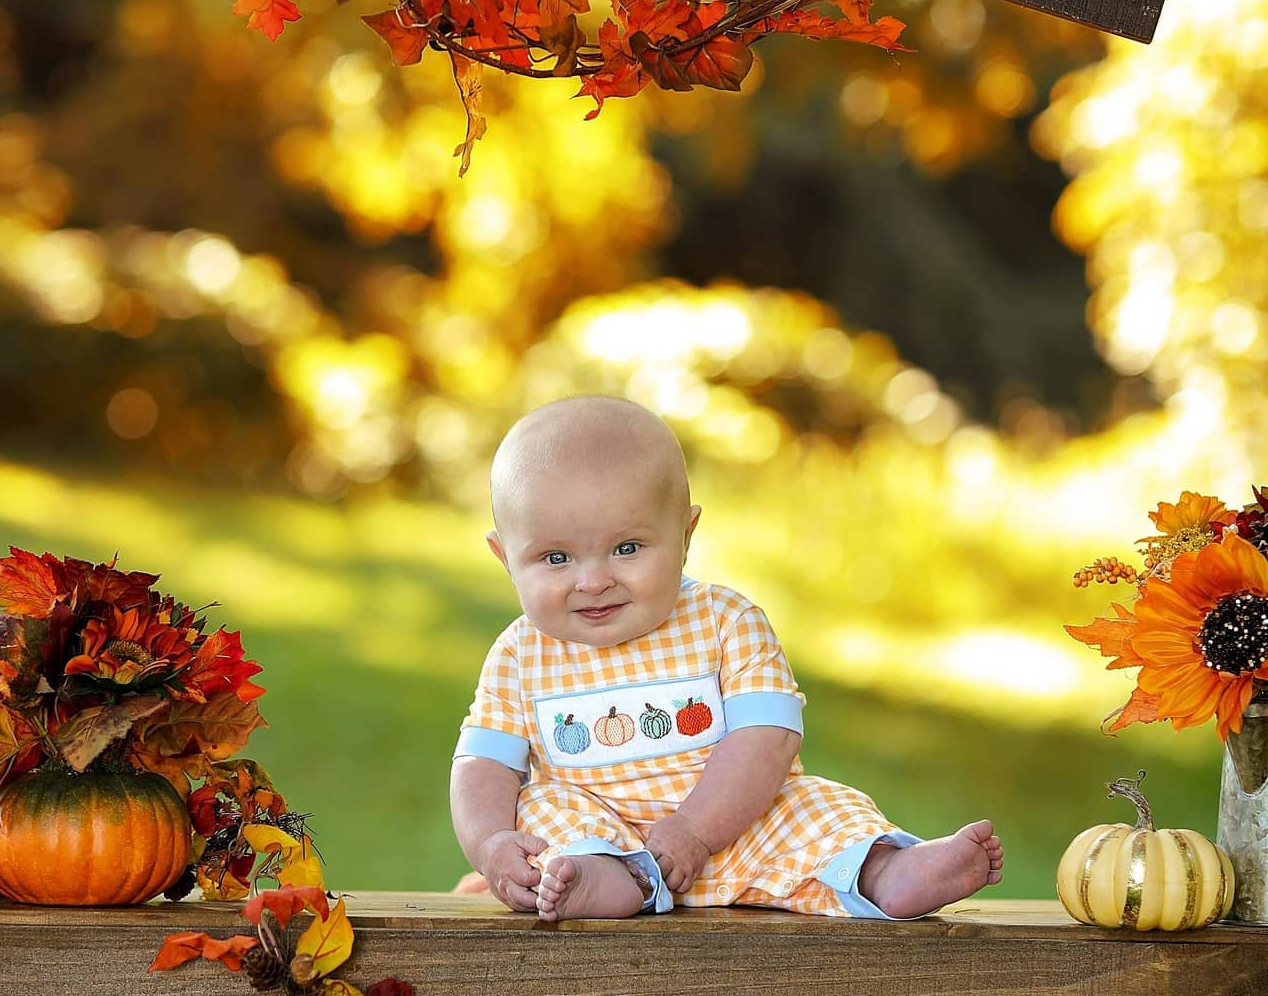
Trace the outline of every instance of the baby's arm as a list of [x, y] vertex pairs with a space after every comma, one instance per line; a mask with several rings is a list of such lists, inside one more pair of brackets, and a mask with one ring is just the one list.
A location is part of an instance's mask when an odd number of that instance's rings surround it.
[[653, 825], [646, 845], [660, 867], [667, 886], [674, 892], [685, 892], [698, 875], [708, 857], [732, 844], [742, 832], [768, 809], [784, 783], [800, 745], [801, 735], [791, 730], [773, 726], [748, 726], [729, 732], [714, 749], [697, 784], [675, 813]]
[[482, 873], [494, 895], [513, 910], [530, 912], [536, 910], [536, 895], [533, 889], [540, 881], [540, 872], [527, 862], [527, 855], [540, 853], [546, 846], [546, 841], [515, 830], [516, 803], [520, 787], [520, 773], [492, 759], [478, 756], [460, 756], [454, 760], [451, 771], [450, 801], [453, 824], [461, 849], [474, 868]]

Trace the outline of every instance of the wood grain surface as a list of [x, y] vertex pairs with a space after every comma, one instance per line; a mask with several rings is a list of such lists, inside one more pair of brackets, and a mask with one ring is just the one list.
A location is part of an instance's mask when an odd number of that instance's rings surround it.
[[1152, 40], [1163, 7], [1163, 0], [1008, 0], [1014, 3], [1145, 43]]
[[[990, 994], [997, 996], [1139, 994], [1143, 996], [1260, 996], [1268, 992], [1268, 929], [1225, 924], [1185, 933], [1111, 931], [1078, 924], [1051, 901], [964, 901], [922, 920], [898, 922], [826, 918], [747, 908], [675, 911], [669, 915], [545, 924], [529, 914], [512, 914], [487, 898], [444, 894], [367, 892], [346, 894], [356, 936], [355, 957], [336, 974], [363, 988], [389, 974], [411, 982], [419, 996], [517, 996], [521, 994], [708, 994], [911, 996]], [[199, 961], [150, 976], [145, 970], [167, 933], [200, 929], [217, 936], [250, 932], [235, 903], [185, 902], [107, 909], [29, 907], [0, 902], [0, 993], [39, 996], [145, 995], [249, 996], [247, 981], [216, 964]]]

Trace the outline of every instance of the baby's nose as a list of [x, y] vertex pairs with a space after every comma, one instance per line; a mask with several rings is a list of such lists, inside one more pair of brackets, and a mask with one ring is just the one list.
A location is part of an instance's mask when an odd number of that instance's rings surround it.
[[578, 575], [574, 590], [588, 594], [598, 594], [613, 586], [614, 582], [609, 573], [593, 568], [583, 568]]

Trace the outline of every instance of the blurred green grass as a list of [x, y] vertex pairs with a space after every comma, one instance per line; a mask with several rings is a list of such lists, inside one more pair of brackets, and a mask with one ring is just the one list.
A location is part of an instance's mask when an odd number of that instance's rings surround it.
[[[483, 545], [484, 517], [387, 496], [336, 506], [271, 495], [218, 493], [154, 479], [100, 480], [77, 473], [0, 463], [0, 541], [27, 549], [102, 561], [120, 550], [120, 567], [163, 573], [159, 588], [191, 604], [222, 603], [208, 611], [211, 624], [241, 630], [248, 653], [264, 666], [262, 710], [271, 726], [256, 733], [244, 754], [265, 764], [293, 809], [310, 813], [330, 886], [339, 889], [447, 890], [466, 869], [450, 827], [447, 799], [448, 759], [486, 648], [518, 610], [512, 588]], [[1051, 898], [1056, 862], [1067, 843], [1086, 825], [1134, 819], [1124, 803], [1108, 801], [1102, 783], [1144, 767], [1158, 825], [1214, 832], [1219, 755], [1214, 737], [1195, 734], [1179, 743], [1170, 728], [1148, 728], [1108, 741], [1094, 727], [986, 721], [979, 715], [903, 697], [898, 688], [849, 689], [824, 676], [828, 669], [805, 657], [811, 634], [783, 633], [808, 702], [803, 759], [807, 770], [868, 791], [892, 820], [923, 836], [939, 836], [983, 815], [993, 817], [1006, 848], [1006, 879], [990, 896]], [[714, 523], [725, 525], [726, 510], [713, 509]]]

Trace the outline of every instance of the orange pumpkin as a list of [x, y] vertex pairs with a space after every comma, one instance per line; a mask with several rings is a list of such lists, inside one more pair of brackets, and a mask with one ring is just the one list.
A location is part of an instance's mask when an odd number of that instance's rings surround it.
[[45, 905], [123, 905], [143, 902], [163, 892], [179, 878], [190, 861], [191, 823], [185, 803], [167, 780], [154, 773], [74, 773], [50, 770], [27, 775], [0, 789], [0, 894], [21, 902]]

